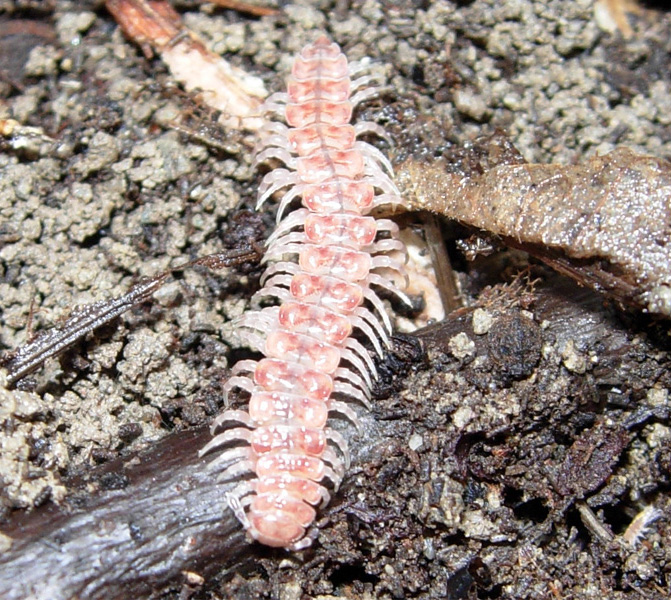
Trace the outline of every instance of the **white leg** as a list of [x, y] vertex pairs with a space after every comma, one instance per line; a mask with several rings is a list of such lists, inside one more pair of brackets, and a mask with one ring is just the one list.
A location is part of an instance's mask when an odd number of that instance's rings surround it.
[[[216, 431], [222, 424], [230, 422], [233, 423], [241, 423], [251, 429], [255, 425], [247, 412], [243, 410], [226, 410], [225, 412], [217, 416], [211, 425], [210, 432], [214, 435]], [[200, 457], [205, 453], [205, 449], [202, 449], [199, 453]]]
[[236, 517], [241, 523], [243, 527], [247, 530], [252, 526], [248, 519], [239, 498], [235, 494], [231, 493], [227, 493], [226, 498], [228, 505], [231, 509]]
[[406, 246], [400, 240], [394, 239], [382, 239], [372, 244], [371, 250], [375, 253], [398, 252], [403, 254], [405, 262], [407, 263], [408, 257]]
[[409, 285], [409, 278], [405, 267], [400, 263], [394, 259], [387, 256], [374, 256], [372, 260], [372, 269], [382, 268], [394, 270], [396, 271], [404, 278], [406, 287]]
[[331, 428], [325, 428], [325, 432], [327, 439], [335, 445], [339, 449], [343, 456], [344, 460], [345, 468], [349, 470], [351, 463], [351, 456], [347, 442], [343, 436], [337, 431]]
[[313, 542], [316, 538], [318, 534], [318, 530], [315, 528], [311, 528], [304, 537], [287, 547], [287, 550], [294, 552], [300, 551], [305, 549], [311, 546]]
[[231, 376], [226, 382], [223, 389], [224, 402], [228, 407], [228, 400], [230, 392], [234, 389], [237, 388], [244, 390], [251, 394], [254, 386], [253, 382], [247, 376]]
[[355, 143], [355, 148], [359, 150], [370, 160], [374, 161], [386, 169], [389, 174], [393, 175], [393, 166], [386, 156], [375, 147], [365, 142], [361, 141]]
[[392, 330], [391, 322], [384, 305], [381, 299], [377, 295], [371, 288], [363, 288], [364, 297], [371, 303], [381, 317], [387, 331], [391, 336]]
[[237, 427], [239, 428], [235, 428], [229, 429], [222, 433], [215, 436], [206, 446], [201, 449], [200, 454], [203, 455], [216, 448], [226, 445], [231, 442], [243, 441], [249, 443], [251, 440], [251, 432], [249, 429]]
[[359, 317], [367, 323], [374, 329], [378, 339], [382, 340], [387, 348], [391, 347], [389, 336], [382, 324], [372, 311], [364, 307], [358, 307], [354, 314]]
[[259, 187], [259, 198], [256, 206], [256, 210], [260, 210], [266, 200], [272, 196], [276, 192], [285, 187], [292, 185], [296, 185], [299, 181], [296, 173], [285, 169], [274, 169], [264, 176]]
[[344, 349], [341, 353], [342, 358], [351, 364], [358, 372], [364, 379], [369, 389], [372, 388], [373, 385], [371, 376], [362, 360], [350, 349]]
[[375, 135], [386, 141], [390, 146], [394, 146], [392, 139], [381, 125], [370, 121], [361, 121], [354, 125], [356, 136], [371, 134]]
[[294, 275], [300, 270], [297, 264], [289, 261], [280, 261], [275, 263], [274, 263], [268, 267], [262, 276], [260, 283], [264, 287], [267, 281], [269, 285], [273, 285], [271, 278], [276, 274], [281, 274], [286, 280], [280, 280], [273, 283], [276, 285], [285, 285], [289, 288], [291, 277], [287, 277], [287, 274]]
[[291, 169], [296, 169], [296, 159], [287, 149], [279, 146], [271, 146], [257, 154], [253, 162], [253, 168], [256, 168], [260, 164], [272, 159], [276, 159], [282, 162]]
[[333, 470], [341, 481], [344, 476], [345, 470], [343, 462], [331, 447], [327, 447], [322, 455], [322, 460], [331, 465]]
[[[368, 410], [372, 410], [372, 405], [360, 389], [346, 382], [339, 381], [334, 383], [334, 391], [348, 396], [361, 402]], [[331, 404], [328, 406], [332, 406], [335, 404]]]
[[281, 302], [283, 302], [291, 299], [290, 291], [287, 288], [275, 286], [265, 286], [253, 295], [251, 299], [252, 304], [257, 303], [263, 298], [277, 298]]
[[296, 227], [302, 227], [309, 212], [307, 208], [301, 208], [294, 211], [279, 223], [276, 229], [266, 241], [266, 245], [269, 246], [274, 243], [276, 239], [281, 237]]
[[384, 277], [380, 276], [379, 274], [371, 273], [368, 278], [370, 283], [381, 287], [396, 295], [400, 299], [408, 306], [412, 309], [413, 305], [408, 296], [395, 285]]
[[338, 380], [342, 380], [360, 388], [366, 397], [370, 399], [370, 387], [364, 379], [350, 369], [341, 367], [334, 372], [334, 383]]
[[332, 400], [329, 404], [329, 412], [333, 412], [341, 415], [348, 419], [356, 428], [359, 436], [363, 435], [362, 425], [355, 411], [347, 404], [341, 401]]
[[368, 323], [360, 317], [355, 315], [356, 316], [351, 317], [353, 327], [359, 329], [371, 343], [380, 358], [384, 357], [384, 353], [378, 337]]
[[374, 362], [371, 357], [369, 353], [360, 342], [354, 338], [348, 338], [344, 346], [352, 350], [363, 359], [367, 366], [374, 379], [378, 379], [378, 375], [376, 367]]

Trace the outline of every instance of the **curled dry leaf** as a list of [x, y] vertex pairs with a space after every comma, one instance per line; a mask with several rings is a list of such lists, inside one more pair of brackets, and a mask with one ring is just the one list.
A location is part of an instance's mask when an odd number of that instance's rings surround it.
[[450, 173], [443, 162], [428, 163], [408, 159], [397, 168], [397, 181], [412, 208], [430, 210], [503, 238], [506, 244], [525, 250], [581, 283], [610, 294], [621, 302], [637, 306], [653, 313], [671, 316], [671, 164], [664, 160], [637, 154], [630, 149], [619, 148], [606, 155], [595, 157], [580, 165], [570, 166], [532, 164], [500, 164], [488, 170], [473, 168]]
[[141, 0], [107, 0], [106, 5], [127, 36], [140, 45], [145, 55], [152, 56], [153, 50], [159, 54], [175, 78], [189, 91], [201, 90], [205, 103], [216, 110], [222, 110], [221, 123], [231, 128], [257, 130], [265, 121], [259, 116], [259, 108], [267, 92], [261, 80], [230, 64], [221, 57], [207, 49], [204, 43], [184, 27], [178, 13], [164, 0], [153, 1]]

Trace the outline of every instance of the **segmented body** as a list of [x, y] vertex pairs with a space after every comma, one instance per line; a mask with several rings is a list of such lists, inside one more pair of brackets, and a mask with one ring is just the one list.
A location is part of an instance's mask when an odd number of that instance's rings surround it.
[[[213, 432], [225, 428], [202, 451], [222, 447], [223, 451], [213, 464], [221, 465], [223, 479], [252, 476], [239, 482], [228, 496], [229, 504], [252, 538], [271, 546], [298, 549], [311, 545], [312, 537], [306, 534], [315, 518], [315, 506], [330, 501], [328, 483], [336, 491], [351, 460], [345, 438], [325, 425], [330, 412], [338, 412], [360, 426], [355, 412], [343, 400], [354, 399], [369, 408], [370, 388], [377, 373], [369, 352], [353, 333], [369, 341], [380, 355], [389, 343], [390, 320], [372, 285], [385, 287], [403, 297], [393, 280], [393, 272], [403, 273], [403, 268], [388, 252], [406, 250], [396, 238], [397, 228], [393, 221], [366, 216], [376, 206], [402, 203], [397, 189], [385, 171], [392, 171], [387, 159], [374, 147], [356, 139], [361, 132], [386, 136], [380, 126], [367, 122], [350, 125], [352, 109], [360, 101], [376, 93], [375, 88], [361, 89], [371, 81], [366, 76], [351, 80], [352, 70], [340, 48], [323, 36], [304, 48], [294, 63], [287, 93], [275, 94], [266, 101], [266, 109], [283, 114], [287, 125], [275, 121], [264, 128], [257, 163], [279, 158], [288, 167], [269, 171], [260, 187], [258, 208], [277, 191], [283, 190], [278, 213], [278, 227], [269, 240], [264, 261], [270, 262], [256, 298], [275, 297], [280, 305], [246, 313], [238, 322], [240, 340], [265, 355], [260, 361], [245, 360], [236, 364], [224, 392], [239, 388], [250, 394], [248, 411], [226, 410], [213, 423]], [[299, 197], [303, 206], [282, 219], [285, 211]]]

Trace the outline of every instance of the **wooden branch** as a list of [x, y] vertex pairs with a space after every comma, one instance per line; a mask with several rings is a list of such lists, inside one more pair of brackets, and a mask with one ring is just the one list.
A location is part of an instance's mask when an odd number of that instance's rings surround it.
[[86, 485], [98, 490], [90, 497], [75, 494], [60, 508], [53, 506], [23, 515], [3, 531], [12, 539], [12, 546], [0, 559], [0, 596], [6, 600], [32, 598], [53, 600], [79, 598], [110, 600], [147, 597], [153, 589], [177, 578], [186, 571], [208, 575], [224, 566], [240, 566], [250, 559], [250, 546], [244, 542], [244, 534], [226, 506], [222, 487], [197, 453], [210, 437], [208, 431], [198, 430], [173, 434], [132, 460], [119, 459], [92, 472]]
[[[217, 574], [248, 570], [263, 555], [275, 555], [279, 559], [297, 556], [282, 550], [276, 551], [248, 542], [240, 525], [226, 505], [225, 494], [235, 483], [221, 483], [207, 465], [213, 457], [198, 458], [198, 452], [211, 438], [208, 430], [202, 428], [173, 434], [133, 457], [121, 458], [95, 469], [84, 478], [70, 483], [78, 490], [59, 508], [52, 504], [15, 518], [3, 531], [12, 545], [0, 558], [0, 597], [4, 600], [69, 600], [73, 598], [116, 600], [147, 597], [156, 589], [200, 579], [206, 580]], [[374, 444], [385, 436], [370, 414], [361, 419], [367, 443], [353, 444], [353, 460], [359, 464], [370, 459]], [[347, 427], [348, 436], [354, 438], [352, 427]]]

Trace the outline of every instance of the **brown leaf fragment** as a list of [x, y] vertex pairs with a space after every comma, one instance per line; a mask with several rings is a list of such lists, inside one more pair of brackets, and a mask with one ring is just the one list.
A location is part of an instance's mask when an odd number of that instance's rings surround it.
[[611, 295], [621, 302], [634, 305], [653, 313], [671, 316], [671, 164], [665, 160], [637, 154], [628, 148], [619, 148], [608, 154], [592, 158], [580, 165], [500, 164], [484, 171], [460, 169], [456, 172], [442, 162], [426, 163], [408, 159], [397, 168], [397, 180], [411, 208], [430, 210], [503, 238], [504, 243], [525, 250], [581, 283]]
[[585, 431], [574, 441], [558, 471], [553, 483], [558, 492], [565, 496], [570, 496], [582, 497], [600, 487], [610, 476], [618, 460], [621, 453], [628, 444], [629, 436], [622, 427], [608, 427], [603, 421], [598, 423], [593, 427]]

